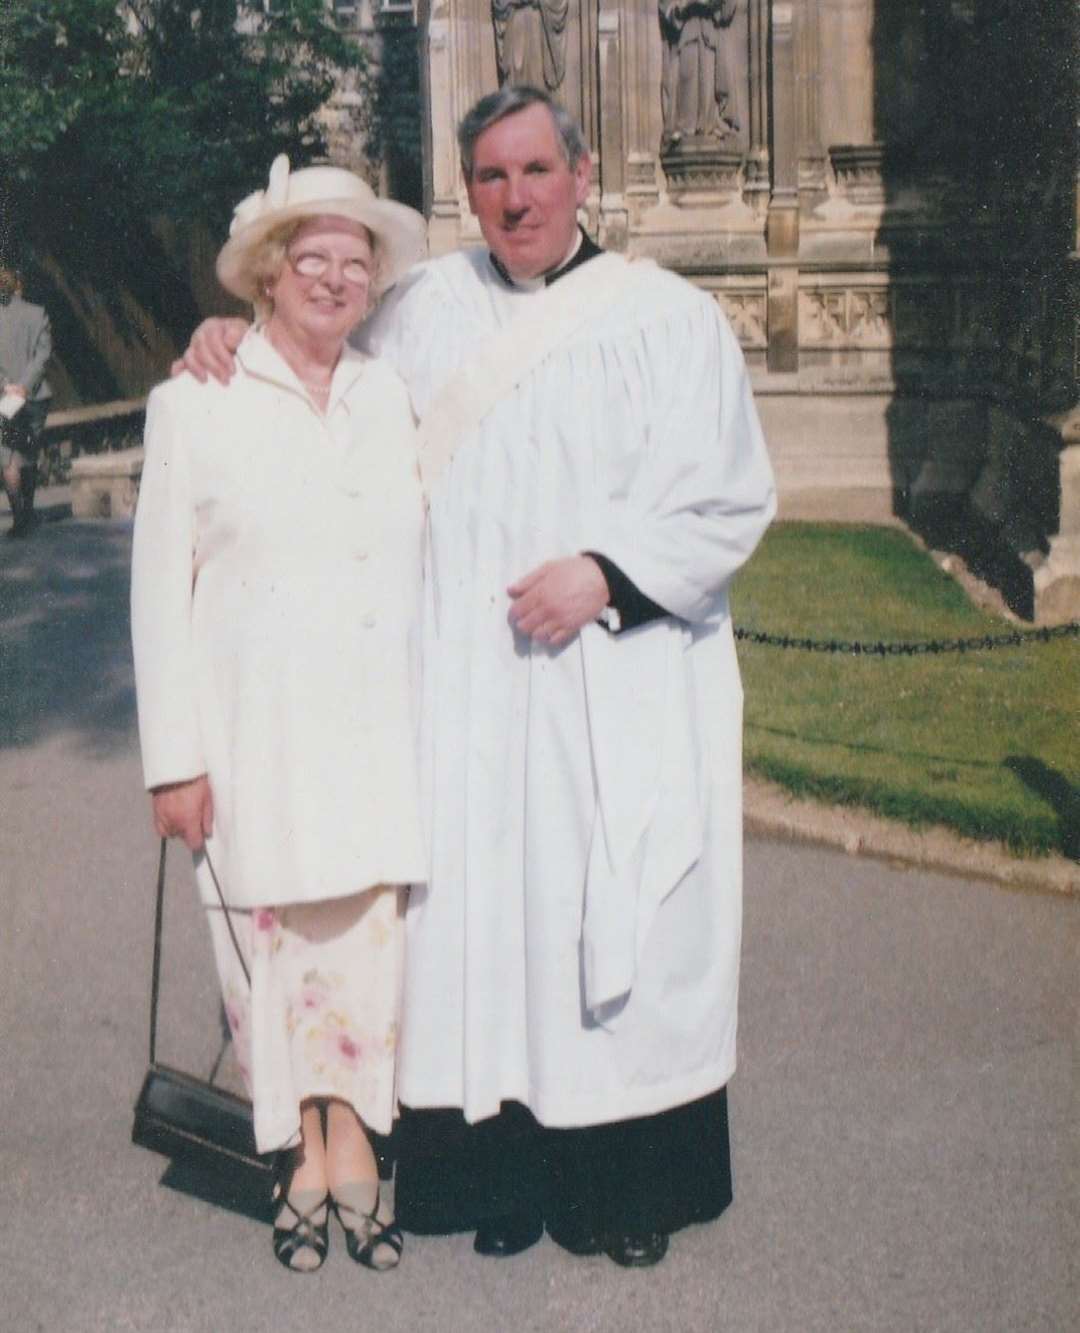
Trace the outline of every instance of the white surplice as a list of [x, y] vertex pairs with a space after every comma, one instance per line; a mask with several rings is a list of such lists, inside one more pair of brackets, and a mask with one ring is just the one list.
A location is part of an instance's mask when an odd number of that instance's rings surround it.
[[[741, 916], [741, 690], [726, 597], [730, 577], [751, 553], [775, 510], [772, 476], [739, 347], [714, 300], [670, 273], [651, 266], [520, 382], [462, 442], [432, 492], [425, 612], [422, 758], [430, 837], [429, 885], [413, 890], [407, 915], [406, 997], [398, 1092], [406, 1105], [462, 1107], [470, 1122], [492, 1115], [506, 1098], [523, 1102], [547, 1126], [579, 1126], [650, 1114], [691, 1100], [724, 1086], [734, 1069]], [[526, 339], [539, 293], [507, 286], [480, 248], [451, 255], [414, 269], [363, 333], [369, 345], [396, 365], [421, 418], [440, 390], [497, 331]], [[507, 586], [543, 562], [585, 550], [605, 554], [672, 616], [614, 638], [593, 624], [562, 650], [535, 644], [510, 628]]]

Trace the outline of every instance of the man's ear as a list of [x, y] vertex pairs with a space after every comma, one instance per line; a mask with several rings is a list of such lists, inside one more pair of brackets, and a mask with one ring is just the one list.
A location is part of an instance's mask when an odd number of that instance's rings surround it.
[[580, 207], [586, 202], [590, 187], [592, 171], [592, 160], [589, 152], [584, 152], [573, 169], [575, 180], [575, 191], [576, 203]]
[[464, 176], [465, 183], [470, 210], [475, 215], [477, 211], [474, 201], [474, 194], [473, 179], [471, 174]]

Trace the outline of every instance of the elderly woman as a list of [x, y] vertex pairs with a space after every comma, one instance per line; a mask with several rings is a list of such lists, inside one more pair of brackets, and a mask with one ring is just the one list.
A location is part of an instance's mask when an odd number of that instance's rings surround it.
[[292, 1270], [313, 1271], [326, 1257], [330, 1211], [340, 1218], [351, 1258], [377, 1270], [397, 1265], [401, 1233], [378, 1212], [378, 1172], [367, 1130], [388, 1133], [395, 1111], [395, 1057], [403, 947], [403, 885], [426, 878], [415, 769], [413, 636], [421, 579], [423, 513], [411, 411], [404, 387], [387, 365], [350, 350], [345, 335], [365, 314], [372, 294], [390, 285], [424, 250], [424, 221], [410, 209], [379, 199], [352, 173], [327, 166], [290, 172], [287, 158], [276, 159], [266, 189], [241, 202], [216, 267], [223, 286], [255, 306], [256, 322], [238, 350], [238, 373], [227, 387], [183, 376], [156, 388], [148, 400], [145, 463], [133, 541], [132, 622], [143, 765], [158, 834], [181, 837], [192, 851], [237, 1056], [252, 1099], [257, 1148], [276, 1152], [273, 1253]]

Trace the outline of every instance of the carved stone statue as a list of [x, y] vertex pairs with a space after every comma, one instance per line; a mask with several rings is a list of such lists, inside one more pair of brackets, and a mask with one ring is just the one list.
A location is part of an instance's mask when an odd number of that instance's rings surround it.
[[571, 0], [492, 0], [492, 16], [495, 33], [496, 54], [500, 83], [526, 84], [555, 93], [562, 86], [566, 71], [566, 31]]
[[730, 49], [731, 35], [728, 30], [736, 14], [737, 0], [659, 0], [659, 16], [663, 45], [663, 63], [661, 92], [665, 146], [673, 147], [685, 138], [720, 140], [739, 130], [738, 101]]

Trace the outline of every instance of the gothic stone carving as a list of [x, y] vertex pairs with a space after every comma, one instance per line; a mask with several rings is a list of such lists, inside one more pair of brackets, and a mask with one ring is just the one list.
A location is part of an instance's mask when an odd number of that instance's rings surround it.
[[736, 0], [659, 0], [659, 18], [663, 44], [662, 101], [664, 148], [670, 148], [685, 139], [719, 141], [740, 129], [734, 67], [731, 57], [729, 28], [736, 14]]
[[525, 84], [556, 93], [562, 85], [566, 74], [566, 33], [569, 14], [569, 0], [492, 0], [491, 10], [495, 34], [496, 54], [500, 83]]
[[[956, 370], [985, 366], [986, 354], [997, 346], [999, 334], [991, 293], [981, 284], [963, 282], [945, 286], [925, 281], [893, 282], [888, 285], [824, 283], [803, 288], [800, 293], [800, 339], [803, 347], [820, 349], [913, 350], [950, 353]], [[1019, 339], [1011, 350], [1015, 361], [1031, 360], [1034, 354], [1029, 339]]]
[[848, 308], [848, 290], [844, 288], [819, 288], [800, 293], [799, 325], [802, 343], [807, 346], [829, 346], [847, 342], [849, 325]]
[[882, 144], [866, 144], [862, 145], [833, 145], [829, 151], [838, 186], [843, 194], [856, 204], [878, 204], [885, 200], [884, 168], [885, 150]]
[[672, 193], [696, 192], [705, 193], [733, 194], [738, 193], [743, 156], [740, 152], [723, 149], [683, 145], [681, 149], [662, 152], [661, 162]]
[[764, 290], [735, 290], [723, 288], [713, 290], [712, 294], [727, 317], [740, 344], [744, 349], [753, 350], [765, 349], [768, 343], [767, 326], [767, 298]]
[[895, 339], [891, 294], [889, 287], [849, 286], [822, 286], [801, 290], [800, 295], [799, 327], [801, 345], [810, 348], [836, 348], [887, 349], [893, 346]]

